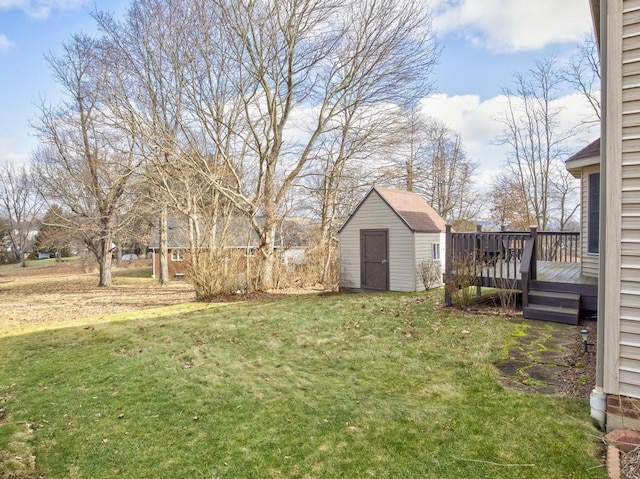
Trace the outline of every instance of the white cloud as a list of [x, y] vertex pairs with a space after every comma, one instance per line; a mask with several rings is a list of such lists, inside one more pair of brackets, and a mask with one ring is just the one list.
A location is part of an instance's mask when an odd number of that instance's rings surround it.
[[434, 0], [432, 7], [435, 29], [442, 34], [452, 32], [463, 36], [466, 40], [496, 52], [508, 52], [536, 50], [551, 44], [580, 41], [587, 33], [592, 31], [592, 25], [588, 2], [584, 0]]
[[73, 10], [87, 3], [88, 0], [0, 0], [0, 10], [5, 10], [18, 9], [23, 11], [32, 18], [43, 19], [49, 17], [52, 11], [57, 10]]
[[[467, 156], [480, 164], [478, 183], [487, 182], [504, 166], [510, 152], [509, 147], [497, 143], [504, 126], [498, 121], [505, 110], [506, 98], [501, 95], [481, 101], [478, 95], [449, 96], [445, 94], [437, 94], [422, 100], [421, 106], [424, 114], [439, 120], [453, 130], [460, 133]], [[562, 129], [568, 130], [580, 124], [592, 114], [589, 105], [578, 92], [558, 98], [553, 105], [562, 109], [559, 119]], [[585, 128], [577, 135], [567, 142], [567, 147], [572, 151], [577, 151], [599, 135], [599, 127], [594, 125], [589, 129]]]
[[29, 156], [26, 154], [18, 152], [19, 148], [15, 141], [10, 140], [0, 137], [0, 162], [10, 162], [19, 165], [23, 164], [27, 164], [29, 160]]
[[4, 35], [0, 33], [0, 52], [8, 50], [13, 46], [12, 42]]

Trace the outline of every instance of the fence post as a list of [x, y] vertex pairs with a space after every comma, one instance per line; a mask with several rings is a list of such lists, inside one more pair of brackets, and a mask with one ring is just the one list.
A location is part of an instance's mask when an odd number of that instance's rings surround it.
[[531, 226], [530, 228], [531, 236], [533, 240], [533, 249], [531, 261], [530, 272], [531, 272], [530, 277], [533, 280], [537, 279], [537, 261], [538, 241], [537, 226]]
[[453, 255], [453, 241], [451, 232], [452, 228], [451, 224], [446, 224], [445, 247], [445, 271], [444, 275], [445, 291], [445, 306], [449, 307], [453, 305], [452, 304], [450, 289], [451, 285], [452, 265]]

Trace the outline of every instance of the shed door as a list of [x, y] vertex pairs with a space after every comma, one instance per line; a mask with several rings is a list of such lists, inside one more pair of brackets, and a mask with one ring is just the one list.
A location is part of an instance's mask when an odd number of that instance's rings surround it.
[[361, 230], [360, 234], [361, 254], [361, 286], [363, 289], [384, 290], [388, 290], [389, 285], [388, 264], [388, 230]]

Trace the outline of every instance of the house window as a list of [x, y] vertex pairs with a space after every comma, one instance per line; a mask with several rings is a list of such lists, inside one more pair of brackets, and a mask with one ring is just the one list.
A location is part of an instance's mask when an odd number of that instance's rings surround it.
[[433, 243], [432, 246], [432, 258], [435, 260], [439, 260], [440, 258], [440, 244], [438, 243]]
[[184, 250], [180, 249], [172, 249], [171, 254], [171, 261], [176, 262], [185, 260], [184, 259]]
[[588, 209], [587, 232], [588, 253], [599, 253], [599, 210], [600, 196], [599, 192], [600, 188], [600, 173], [594, 173], [589, 175], [588, 182]]

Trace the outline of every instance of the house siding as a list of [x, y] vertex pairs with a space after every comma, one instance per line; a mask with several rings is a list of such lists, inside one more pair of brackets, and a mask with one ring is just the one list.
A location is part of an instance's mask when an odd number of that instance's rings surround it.
[[[168, 248], [168, 269], [169, 279], [174, 278], [176, 275], [185, 274], [187, 269], [189, 256], [189, 250], [180, 248], [183, 252], [183, 261], [172, 261], [172, 248]], [[160, 273], [160, 253], [158, 249], [153, 249], [152, 260], [153, 260], [152, 275], [155, 279], [159, 279]]]
[[588, 253], [588, 221], [589, 217], [588, 213], [589, 203], [589, 176], [600, 171], [599, 164], [583, 168], [581, 178], [582, 189], [581, 194], [581, 257], [581, 267], [583, 275], [598, 278], [599, 256], [597, 253]]
[[623, 62], [622, 85], [623, 94], [622, 111], [622, 154], [621, 183], [622, 187], [621, 206], [620, 290], [620, 359], [619, 394], [640, 398], [640, 336], [638, 329], [640, 325], [640, 270], [638, 262], [640, 257], [640, 114], [637, 103], [640, 99], [640, 0], [628, 0], [623, 3], [623, 38], [622, 50], [627, 60]]
[[389, 289], [393, 291], [416, 291], [416, 281], [414, 252], [414, 234], [408, 227], [379, 195], [374, 191], [364, 201], [339, 234], [340, 254], [340, 288], [361, 288], [360, 265], [360, 231], [366, 229], [388, 229], [389, 268]]
[[605, 393], [640, 398], [640, 173], [640, 0], [626, 0], [622, 2], [608, 2], [608, 26], [606, 74], [607, 107], [605, 125], [606, 144], [604, 161], [606, 166], [606, 255], [603, 259], [607, 282], [605, 294], [605, 309], [603, 317], [606, 322], [604, 367], [605, 371]]

